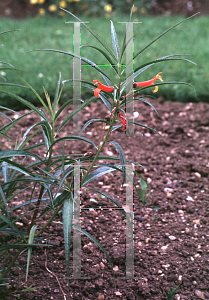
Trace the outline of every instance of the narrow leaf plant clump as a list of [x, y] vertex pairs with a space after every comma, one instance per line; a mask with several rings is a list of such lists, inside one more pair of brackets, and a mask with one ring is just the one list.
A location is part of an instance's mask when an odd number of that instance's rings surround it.
[[[146, 81], [136, 81], [138, 76], [149, 68], [162, 62], [181, 60], [194, 63], [180, 55], [174, 54], [165, 56], [141, 65], [135, 66], [133, 74], [126, 74], [129, 63], [124, 64], [124, 58], [131, 40], [137, 37], [137, 33], [127, 40], [127, 28], [120, 48], [114, 25], [112, 21], [110, 30], [112, 39], [112, 46], [106, 43], [105, 39], [88, 27], [85, 23], [70, 12], [61, 9], [72, 16], [85, 27], [103, 48], [87, 45], [81, 47], [90, 47], [95, 51], [99, 51], [106, 59], [112, 70], [112, 77], [108, 76], [97, 64], [87, 58], [68, 52], [52, 49], [38, 49], [34, 51], [50, 51], [66, 55], [80, 60], [95, 69], [95, 76], [92, 81], [78, 80], [82, 87], [92, 90], [92, 97], [84, 101], [79, 99], [80, 104], [75, 107], [71, 113], [57, 125], [57, 121], [63, 111], [75, 102], [73, 98], [61, 105], [60, 100], [65, 85], [75, 83], [74, 79], [62, 79], [60, 73], [53, 102], [46, 91], [44, 100], [28, 82], [24, 81], [24, 88], [30, 88], [34, 93], [40, 102], [40, 108], [36, 107], [28, 101], [19, 96], [2, 89], [0, 91], [22, 103], [30, 110], [23, 115], [19, 115], [14, 121], [1, 111], [2, 116], [7, 119], [7, 124], [1, 124], [0, 133], [0, 138], [6, 140], [12, 145], [9, 130], [22, 119], [33, 113], [37, 115], [40, 121], [30, 126], [24, 133], [21, 140], [17, 143], [14, 149], [3, 150], [3, 144], [0, 149], [0, 233], [10, 235], [12, 239], [5, 245], [0, 245], [0, 255], [1, 259], [8, 255], [12, 256], [10, 263], [0, 270], [0, 284], [6, 285], [9, 273], [16, 264], [18, 259], [23, 253], [27, 252], [26, 281], [29, 275], [30, 262], [34, 247], [51, 247], [50, 238], [46, 236], [47, 227], [58, 217], [62, 216], [58, 224], [63, 227], [65, 247], [67, 278], [70, 279], [70, 248], [72, 231], [82, 233], [92, 240], [101, 250], [105, 255], [114, 273], [112, 264], [106, 250], [90, 233], [81, 228], [80, 224], [76, 218], [76, 211], [79, 201], [80, 194], [82, 189], [90, 190], [104, 196], [120, 209], [126, 218], [128, 226], [133, 230], [133, 212], [128, 213], [125, 207], [115, 199], [96, 188], [89, 187], [88, 184], [106, 174], [111, 174], [117, 171], [122, 174], [121, 186], [127, 182], [127, 171], [131, 172], [133, 176], [139, 176], [141, 189], [137, 188], [132, 178], [132, 183], [138, 196], [134, 201], [146, 202], [148, 196], [147, 189], [149, 187], [145, 180], [129, 165], [142, 166], [138, 163], [126, 159], [121, 145], [112, 139], [112, 132], [121, 128], [125, 137], [134, 135], [130, 128], [134, 125], [152, 129], [135, 121], [131, 115], [127, 113], [134, 101], [143, 101], [156, 111], [152, 104], [139, 95], [142, 90], [154, 86], [153, 94], [158, 91], [158, 86], [176, 83], [190, 85], [183, 82], [165, 82], [161, 75], [163, 68], [159, 68], [159, 73]], [[66, 125], [89, 104], [99, 101], [105, 105], [108, 113], [106, 119], [92, 119], [87, 121], [81, 129], [79, 134], [68, 135], [66, 131]], [[102, 133], [99, 144], [81, 135], [84, 130], [91, 124], [99, 121], [108, 129]], [[65, 143], [75, 142], [80, 141], [95, 148], [95, 152], [87, 152], [76, 156], [72, 154], [65, 154]], [[141, 49], [137, 49], [132, 58], [132, 62], [157, 40], [182, 22], [181, 21], [161, 34]], [[108, 142], [115, 147], [119, 155], [115, 157], [111, 156], [104, 156], [100, 153]], [[24, 191], [30, 191], [30, 200], [22, 199], [20, 204], [14, 206], [15, 200]], [[28, 227], [18, 228], [17, 224], [25, 215], [30, 222]], [[34, 135], [40, 135], [40, 144], [33, 144]], [[22, 210], [18, 218], [13, 218], [13, 211]], [[127, 24], [131, 24], [132, 9]], [[60, 154], [54, 154], [59, 144]], [[11, 68], [15, 68], [7, 63], [0, 63]], [[38, 188], [38, 197], [33, 196]], [[6, 111], [12, 109], [4, 107], [0, 107]], [[9, 83], [0, 83], [1, 86]], [[120, 122], [117, 126], [116, 120]], [[78, 180], [79, 185], [75, 185]], [[1, 76], [3, 81], [6, 79]]]

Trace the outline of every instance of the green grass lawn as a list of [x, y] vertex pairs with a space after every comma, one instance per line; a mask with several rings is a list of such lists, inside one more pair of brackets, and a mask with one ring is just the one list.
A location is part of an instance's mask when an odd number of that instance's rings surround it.
[[[20, 21], [8, 19], [1, 19], [0, 24], [0, 31], [18, 29], [22, 30], [0, 35], [1, 55], [0, 61], [10, 62], [17, 70], [1, 70], [1, 74], [5, 75], [8, 82], [23, 84], [22, 78], [30, 84], [43, 96], [43, 85], [50, 95], [54, 94], [59, 74], [61, 72], [63, 80], [73, 78], [73, 61], [69, 56], [45, 51], [32, 52], [24, 53], [29, 50], [49, 48], [47, 49], [56, 49], [73, 52], [73, 24], [65, 24], [65, 21], [76, 21], [68, 15], [62, 19], [48, 17], [50, 16], [30, 18]], [[161, 86], [157, 95], [163, 95], [167, 100], [184, 101], [207, 101], [209, 98], [209, 87], [208, 83], [209, 73], [208, 65], [209, 49], [209, 36], [208, 25], [209, 17], [205, 16], [198, 16], [188, 20], [176, 27], [157, 41], [150, 47], [143, 52], [134, 62], [134, 66], [171, 54], [191, 54], [187, 58], [198, 64], [196, 65], [182, 61], [163, 62], [155, 65], [144, 72], [137, 77], [136, 81], [140, 81], [150, 79], [159, 72], [163, 72], [162, 76], [165, 81], [184, 81], [194, 86], [196, 94], [192, 88], [187, 86], [174, 84]], [[157, 17], [145, 16], [132, 19], [143, 22], [134, 25], [134, 33], [141, 32], [134, 38], [134, 49], [135, 53], [162, 32], [183, 19], [183, 17]], [[111, 45], [110, 23], [109, 19], [103, 18], [96, 19], [83, 16], [82, 20], [89, 22], [88, 26], [99, 34]], [[111, 15], [111, 19], [114, 23], [117, 32], [120, 45], [122, 44], [125, 30], [125, 25], [117, 22], [128, 21], [128, 16]], [[105, 64], [107, 63], [100, 53], [92, 49], [85, 48], [81, 50], [81, 55], [86, 57], [98, 64]], [[87, 67], [82, 67], [82, 79], [89, 80], [98, 79], [102, 81], [102, 78], [95, 69]], [[98, 42], [94, 40], [88, 31], [82, 26], [81, 33], [81, 44], [89, 44], [101, 47]], [[35, 102], [35, 97], [29, 89], [14, 89], [9, 88], [10, 91], [17, 93], [28, 100]], [[63, 100], [72, 98], [72, 86], [67, 85], [63, 94]], [[6, 96], [0, 93], [0, 101], [2, 105], [8, 100]], [[109, 75], [114, 79], [114, 74], [109, 67], [105, 67]], [[87, 90], [82, 91], [83, 98], [88, 97]], [[148, 88], [147, 93], [152, 94], [153, 88]], [[13, 102], [10, 100], [11, 107]]]

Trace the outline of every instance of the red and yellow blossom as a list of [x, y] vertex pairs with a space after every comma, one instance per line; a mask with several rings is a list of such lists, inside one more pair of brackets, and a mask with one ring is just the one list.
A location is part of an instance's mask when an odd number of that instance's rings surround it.
[[[163, 81], [161, 76], [159, 74], [163, 73], [161, 72], [158, 73], [158, 74], [151, 79], [146, 81], [140, 82], [135, 82], [133, 85], [134, 88], [139, 87], [147, 87], [153, 85], [154, 85], [155, 81], [158, 80]], [[158, 87], [156, 86], [154, 91], [152, 92], [154, 93], [158, 91]]]
[[100, 90], [101, 91], [112, 92], [114, 91], [114, 87], [110, 86], [107, 86], [99, 82], [99, 80], [93, 80], [95, 86], [97, 84], [100, 86], [98, 87], [94, 90], [94, 95], [95, 97], [99, 97]]

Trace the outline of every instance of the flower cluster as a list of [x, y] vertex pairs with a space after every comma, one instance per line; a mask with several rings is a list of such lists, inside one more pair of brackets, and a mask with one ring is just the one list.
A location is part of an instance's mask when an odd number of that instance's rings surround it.
[[[140, 82], [134, 82], [133, 84], [133, 88], [144, 87], [148, 87], [152, 85], [154, 85], [156, 80], [161, 80], [159, 81], [163, 82], [161, 75], [158, 75], [162, 73], [163, 72], [159, 72], [159, 73], [149, 80]], [[95, 86], [96, 84], [100, 85], [94, 90], [94, 96], [100, 98], [100, 92], [103, 91], [108, 92], [112, 92], [114, 91], [114, 87], [112, 86], [107, 86], [99, 82], [101, 81], [98, 80], [93, 80]], [[122, 128], [123, 131], [126, 131], [126, 123], [127, 125], [126, 117], [122, 110], [119, 110], [118, 115], [123, 125]], [[158, 90], [158, 86], [155, 86], [155, 88], [152, 93], [156, 93]], [[133, 97], [134, 98], [136, 98], [136, 93], [135, 95], [132, 91]], [[127, 95], [123, 96], [120, 98], [123, 99], [127, 97]], [[113, 116], [115, 113], [115, 107], [112, 112]], [[107, 116], [111, 117], [111, 113]]]

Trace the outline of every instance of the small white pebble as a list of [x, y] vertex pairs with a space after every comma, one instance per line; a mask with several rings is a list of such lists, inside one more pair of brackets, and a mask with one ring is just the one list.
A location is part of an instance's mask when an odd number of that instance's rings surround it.
[[139, 114], [137, 111], [133, 113], [134, 118], [136, 118], [140, 115]]
[[170, 264], [169, 264], [162, 265], [163, 268], [167, 270], [170, 266]]
[[165, 189], [164, 187], [164, 192], [168, 193], [172, 193], [173, 191], [173, 189], [171, 188], [166, 187]]
[[195, 172], [195, 175], [199, 178], [201, 178], [201, 174], [197, 172]]
[[171, 240], [175, 240], [176, 238], [177, 237], [170, 235], [172, 236], [169, 236], [170, 241]]
[[187, 196], [186, 200], [189, 201], [194, 201], [192, 197], [191, 196]]
[[161, 247], [162, 250], [166, 250], [167, 249], [169, 245], [166, 245]]

